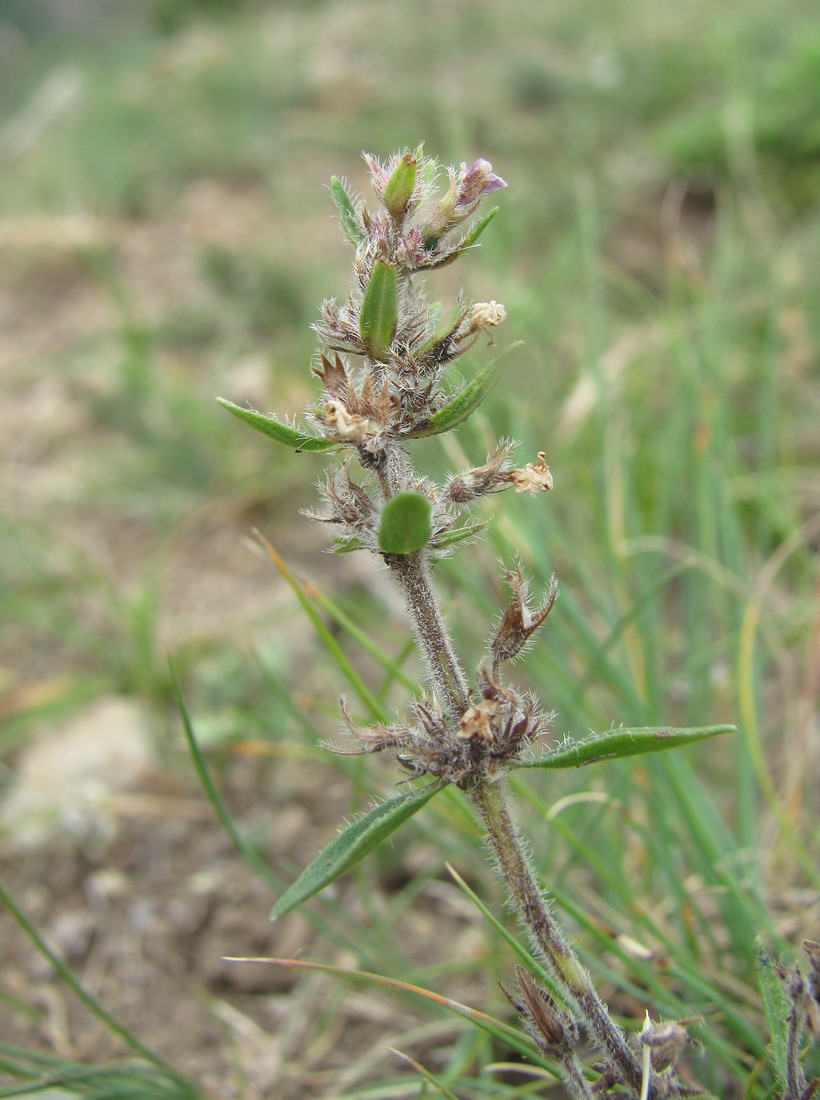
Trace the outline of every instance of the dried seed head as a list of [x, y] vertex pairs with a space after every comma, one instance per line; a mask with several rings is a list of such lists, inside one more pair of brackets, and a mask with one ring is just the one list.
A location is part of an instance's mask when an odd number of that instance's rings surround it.
[[343, 401], [347, 399], [349, 380], [346, 365], [337, 352], [332, 359], [322, 353], [320, 357], [320, 367], [314, 366], [312, 371], [321, 381], [328, 396]]
[[513, 444], [507, 441], [501, 443], [493, 456], [482, 466], [465, 471], [452, 477], [444, 490], [444, 497], [456, 503], [466, 503], [479, 497], [503, 490], [508, 486], [507, 476], [509, 472], [503, 468], [513, 448]]
[[497, 668], [500, 662], [513, 659], [521, 653], [536, 631], [545, 621], [553, 607], [557, 596], [557, 580], [552, 578], [543, 603], [534, 609], [529, 606], [529, 586], [523, 575], [520, 563], [516, 562], [512, 570], [506, 572], [506, 578], [512, 589], [513, 597], [505, 611], [489, 646], [494, 668]]
[[558, 1008], [554, 1000], [547, 991], [538, 985], [530, 974], [522, 966], [516, 966], [515, 971], [522, 1000], [516, 1006], [528, 1024], [530, 1030], [541, 1049], [562, 1061], [576, 1046], [578, 1039], [577, 1027], [567, 1014]]
[[497, 717], [499, 710], [498, 703], [492, 700], [483, 700], [478, 704], [472, 705], [462, 714], [459, 724], [458, 736], [464, 739], [476, 738], [492, 744], [495, 740], [495, 735], [493, 729], [493, 722]]
[[541, 491], [550, 491], [553, 487], [553, 479], [550, 469], [546, 464], [544, 452], [538, 452], [536, 463], [529, 463], [521, 469], [511, 471], [505, 475], [506, 480], [513, 484], [516, 493], [525, 493], [536, 494]]
[[647, 1022], [637, 1039], [641, 1045], [650, 1048], [652, 1069], [660, 1073], [669, 1069], [674, 1065], [684, 1048], [691, 1045], [693, 1041], [686, 1029], [686, 1025], [696, 1022], [698, 1018], [690, 1018], [678, 1021], [672, 1021], [652, 1024], [647, 1017]]
[[506, 318], [506, 311], [504, 306], [494, 301], [486, 303], [477, 303], [472, 306], [469, 315], [467, 332], [471, 333], [492, 327], [496, 327], [502, 324]]
[[344, 442], [361, 443], [377, 426], [372, 424], [370, 420], [360, 415], [350, 413], [342, 401], [331, 399], [326, 402], [323, 421], [330, 437]]

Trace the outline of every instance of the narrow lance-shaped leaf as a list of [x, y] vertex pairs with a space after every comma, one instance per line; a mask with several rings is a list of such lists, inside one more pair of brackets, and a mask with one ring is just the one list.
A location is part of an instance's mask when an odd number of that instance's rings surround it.
[[459, 254], [467, 248], [474, 244], [492, 220], [498, 213], [500, 208], [496, 206], [492, 208], [472, 226], [468, 233], [466, 234], [457, 251]]
[[447, 550], [466, 540], [473, 538], [487, 528], [488, 521], [474, 521], [436, 536], [431, 543], [431, 549], [438, 551]]
[[781, 1084], [785, 1084], [787, 1078], [789, 1015], [791, 1008], [782, 980], [760, 938], [755, 942], [758, 951], [757, 966], [757, 979], [771, 1040], [772, 1058], [777, 1076]]
[[434, 349], [443, 344], [446, 340], [454, 335], [465, 316], [465, 311], [463, 307], [459, 307], [455, 312], [450, 322], [444, 327], [435, 331], [417, 350], [415, 354], [417, 361], [421, 362]]
[[523, 342], [516, 341], [482, 368], [454, 397], [428, 419], [425, 424], [407, 435], [412, 438], [440, 434], [449, 431], [461, 424], [474, 412], [489, 393], [499, 378], [503, 364], [503, 360], [509, 352], [523, 346]]
[[364, 231], [352, 200], [341, 180], [334, 175], [331, 179], [330, 190], [338, 211], [343, 231], [350, 242], [356, 245], [364, 239]]
[[429, 543], [432, 536], [431, 505], [428, 499], [420, 492], [413, 490], [406, 490], [395, 495], [386, 502], [382, 510], [378, 535], [379, 547], [384, 553], [406, 555], [421, 549]]
[[715, 725], [704, 727], [676, 728], [621, 728], [594, 735], [578, 742], [570, 742], [560, 745], [534, 760], [518, 761], [511, 765], [515, 768], [533, 768], [556, 769], [576, 767], [603, 760], [622, 758], [656, 752], [698, 742], [723, 733], [734, 732], [737, 728], [732, 725]]
[[348, 553], [360, 550], [367, 549], [367, 543], [362, 539], [356, 536], [348, 535], [334, 537], [332, 540], [332, 552], [340, 554]]
[[271, 912], [272, 920], [283, 916], [334, 881], [363, 858], [447, 785], [447, 780], [438, 780], [421, 788], [412, 790], [380, 804], [348, 825], [311, 863], [277, 901]]
[[255, 410], [244, 408], [222, 398], [217, 398], [218, 403], [238, 418], [248, 424], [256, 430], [282, 444], [300, 451], [324, 451], [339, 446], [337, 442], [322, 438], [308, 435], [293, 427]]
[[[458, 247], [447, 253], [439, 261], [426, 265], [431, 269], [436, 269], [447, 266], [455, 261], [468, 249], [473, 246], [486, 227], [499, 211], [499, 207], [494, 207], [473, 225]], [[429, 247], [433, 247], [436, 242], [435, 237], [424, 243]]]
[[366, 345], [369, 353], [374, 359], [383, 359], [396, 332], [398, 321], [398, 284], [396, 267], [379, 259], [374, 266], [373, 271], [362, 301], [359, 322], [359, 335]]

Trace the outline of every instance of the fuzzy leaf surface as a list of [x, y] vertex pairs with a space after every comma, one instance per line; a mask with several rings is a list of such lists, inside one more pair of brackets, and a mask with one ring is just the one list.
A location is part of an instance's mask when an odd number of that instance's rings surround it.
[[348, 240], [355, 245], [359, 244], [364, 238], [364, 232], [353, 202], [342, 181], [338, 177], [332, 176], [330, 186], [331, 194], [338, 211], [342, 228]]
[[757, 979], [770, 1036], [772, 1059], [777, 1077], [781, 1084], [785, 1085], [787, 1078], [789, 1015], [791, 1007], [782, 981], [775, 968], [772, 960], [763, 945], [762, 941], [759, 937], [755, 942], [758, 951], [757, 962]]
[[530, 768], [557, 769], [583, 766], [594, 762], [646, 754], [691, 744], [725, 733], [734, 732], [737, 728], [732, 725], [713, 725], [715, 726], [682, 728], [654, 727], [622, 728], [591, 736], [580, 741], [562, 744], [533, 760], [518, 761], [511, 764], [512, 768]]
[[429, 543], [432, 536], [431, 504], [423, 494], [414, 490], [406, 490], [396, 494], [385, 503], [381, 516], [378, 537], [379, 547], [384, 553], [406, 555], [421, 549]]
[[338, 446], [337, 442], [322, 438], [308, 435], [293, 427], [257, 411], [238, 406], [224, 398], [216, 398], [218, 403], [238, 418], [248, 424], [256, 430], [282, 444], [298, 451], [325, 451]]
[[460, 254], [474, 244], [498, 212], [500, 208], [496, 206], [490, 210], [474, 224], [463, 240], [457, 251]]
[[271, 918], [275, 919], [284, 915], [331, 883], [356, 864], [414, 814], [448, 784], [445, 780], [438, 780], [379, 804], [346, 827], [308, 866], [278, 900], [271, 911]]
[[371, 277], [362, 301], [359, 322], [359, 333], [374, 358], [380, 359], [384, 357], [396, 331], [398, 323], [398, 284], [396, 267], [379, 260], [374, 265]]
[[472, 538], [484, 531], [488, 526], [488, 521], [481, 520], [471, 522], [436, 536], [431, 545], [432, 550], [445, 551], [464, 541]]
[[412, 438], [436, 435], [452, 430], [468, 419], [490, 392], [498, 380], [503, 366], [503, 361], [508, 352], [524, 345], [518, 340], [481, 368], [450, 401], [429, 417], [424, 425], [406, 434]]

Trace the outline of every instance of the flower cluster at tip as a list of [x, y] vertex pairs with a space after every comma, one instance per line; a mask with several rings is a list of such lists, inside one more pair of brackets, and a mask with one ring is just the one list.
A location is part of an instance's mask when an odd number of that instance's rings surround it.
[[486, 160], [448, 170], [449, 186], [442, 196], [436, 187], [440, 169], [434, 160], [423, 157], [420, 150], [394, 155], [385, 164], [365, 154], [379, 208], [373, 212], [352, 198], [337, 178], [331, 188], [346, 234], [356, 248], [353, 291], [343, 303], [330, 298], [322, 304], [322, 319], [314, 326], [323, 347], [315, 370], [325, 389], [325, 408], [314, 415], [327, 439], [356, 445], [367, 465], [379, 464], [390, 442], [441, 430], [434, 419], [448, 401], [439, 381], [446, 366], [474, 345], [481, 332], [502, 324], [506, 311], [495, 302], [470, 306], [460, 301], [449, 318], [442, 321], [413, 276], [450, 264], [472, 246], [496, 212], [497, 207], [478, 220], [472, 220], [485, 196], [506, 185]]
[[[374, 211], [352, 196], [335, 176], [330, 187], [345, 234], [355, 247], [354, 287], [345, 300], [326, 299], [315, 327], [320, 344], [313, 370], [323, 386], [322, 401], [308, 412], [324, 443], [349, 450], [349, 460], [329, 473], [323, 489], [325, 511], [310, 517], [334, 524], [334, 549], [340, 553], [365, 548], [381, 554], [425, 549], [440, 557], [477, 532], [482, 524], [458, 525], [459, 514], [473, 499], [511, 487], [517, 492], [539, 493], [553, 486], [543, 453], [519, 470], [509, 462], [513, 444], [503, 441], [483, 466], [457, 474], [441, 487], [413, 474], [403, 446], [412, 439], [447, 432], [465, 421], [492, 389], [503, 367], [501, 354], [479, 368], [461, 369], [466, 381], [456, 390], [444, 380], [445, 371], [485, 333], [492, 347], [492, 332], [505, 320], [505, 307], [495, 302], [469, 304], [460, 299], [448, 316], [427, 300], [420, 276], [455, 261], [474, 245], [499, 208], [480, 211], [484, 198], [507, 185], [484, 158], [446, 170], [447, 186], [440, 186], [443, 169], [420, 148], [391, 156], [386, 162], [364, 154], [378, 206]], [[422, 536], [394, 542], [382, 530], [384, 502], [399, 493], [416, 493], [426, 498], [429, 514]], [[378, 476], [379, 490], [374, 498], [366, 484], [356, 484], [351, 475], [353, 459]]]

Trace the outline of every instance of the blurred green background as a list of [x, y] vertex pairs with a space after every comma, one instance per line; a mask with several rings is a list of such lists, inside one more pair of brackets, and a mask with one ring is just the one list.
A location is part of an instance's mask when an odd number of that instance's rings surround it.
[[[556, 570], [563, 592], [543, 637], [520, 672], [556, 711], [556, 733], [655, 723], [737, 722], [739, 736], [681, 758], [594, 779], [646, 826], [637, 858], [620, 822], [571, 810], [561, 817], [575, 842], [542, 856], [549, 881], [568, 882], [597, 853], [593, 906], [617, 924], [625, 884], [648, 904], [678, 898], [673, 924], [696, 962], [729, 956], [737, 980], [752, 982], [750, 937], [764, 925], [796, 946], [817, 915], [820, 466], [820, 24], [814, 2], [653, 2], [392, 0], [182, 1], [0, 0], [0, 581], [4, 608], [0, 655], [0, 743], [9, 787], [29, 736], [77, 717], [102, 697], [137, 701], [164, 766], [179, 770], [178, 729], [165, 655], [178, 661], [201, 737], [216, 755], [248, 743], [315, 762], [314, 739], [335, 734], [342, 678], [312, 634], [288, 588], [250, 542], [259, 527], [297, 573], [311, 577], [389, 653], [402, 652], [402, 615], [367, 561], [323, 557], [324, 533], [297, 513], [312, 504], [324, 459], [278, 451], [221, 412], [214, 396], [296, 416], [315, 393], [309, 372], [319, 300], [347, 293], [350, 262], [326, 186], [333, 173], [366, 192], [361, 149], [381, 155], [420, 143], [443, 163], [486, 157], [510, 185], [479, 249], [430, 284], [431, 297], [503, 301], [508, 315], [501, 339], [526, 341], [490, 404], [455, 439], [420, 448], [420, 465], [433, 474], [482, 461], [500, 435], [521, 440], [523, 461], [546, 450], [557, 489], [545, 500], [499, 498], [492, 534], [440, 569], [448, 610], [473, 665], [504, 596], [495, 559], [518, 553], [538, 584]], [[708, 949], [685, 922], [682, 885], [688, 877], [753, 899]], [[533, 795], [535, 816], [594, 781], [585, 774]], [[359, 651], [336, 614], [328, 619], [355, 661]], [[389, 769], [373, 767], [369, 784], [388, 789]], [[385, 692], [400, 706], [404, 693], [393, 677]]]

